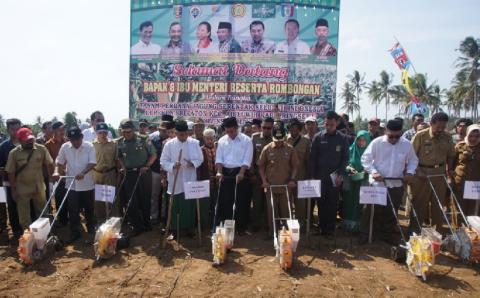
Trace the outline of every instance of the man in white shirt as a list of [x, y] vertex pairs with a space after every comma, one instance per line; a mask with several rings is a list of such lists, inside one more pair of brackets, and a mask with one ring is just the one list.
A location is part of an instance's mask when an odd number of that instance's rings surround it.
[[215, 225], [217, 225], [226, 219], [231, 219], [235, 194], [235, 184], [237, 184], [237, 197], [235, 218], [237, 221], [238, 232], [240, 235], [245, 234], [248, 222], [250, 203], [251, 197], [248, 195], [249, 179], [245, 179], [246, 172], [251, 166], [253, 155], [253, 145], [250, 137], [238, 131], [238, 124], [235, 117], [228, 117], [224, 119], [222, 124], [226, 133], [218, 142], [216, 157], [217, 178], [221, 183], [218, 207], [217, 219]]
[[[81, 130], [77, 127], [73, 127], [68, 130], [67, 135], [70, 141], [62, 145], [56, 160], [56, 165], [53, 177], [58, 178], [61, 172], [68, 176], [73, 176], [75, 177], [70, 191], [67, 198], [68, 202], [68, 211], [71, 235], [67, 243], [72, 243], [81, 237], [81, 226], [79, 213], [83, 209], [86, 220], [87, 230], [89, 237], [88, 242], [92, 242], [95, 231], [94, 200], [94, 188], [95, 186], [93, 176], [91, 171], [96, 164], [96, 155], [95, 150], [92, 144], [88, 142], [84, 142]], [[65, 187], [68, 189], [72, 182], [71, 178], [66, 180]]]
[[[83, 130], [82, 132], [83, 136], [83, 141], [92, 143], [96, 138], [97, 137], [96, 130], [95, 130], [98, 123], [105, 123], [105, 119], [103, 113], [99, 111], [94, 111], [90, 116], [91, 123], [91, 127]], [[108, 131], [107, 135], [109, 140], [113, 139], [112, 138], [112, 135], [110, 131]]]
[[285, 22], [284, 28], [286, 36], [286, 40], [279, 43], [276, 47], [275, 54], [285, 54], [310, 55], [310, 49], [307, 43], [299, 39], [298, 35], [299, 33], [299, 24], [297, 20], [293, 19], [290, 19]]
[[131, 47], [131, 55], [159, 55], [161, 51], [161, 47], [156, 44], [151, 42], [153, 31], [153, 23], [150, 21], [145, 21], [139, 26], [140, 40], [135, 45]]
[[[413, 147], [409, 141], [402, 137], [402, 123], [398, 120], [390, 120], [387, 124], [387, 128], [386, 135], [374, 139], [369, 145], [362, 156], [361, 160], [364, 168], [372, 177], [375, 184], [384, 185], [387, 187], [394, 206], [396, 213], [403, 198], [404, 186], [402, 180], [409, 184], [412, 180], [416, 169], [418, 165], [418, 160]], [[375, 206], [374, 226], [380, 228], [380, 238], [385, 241], [391, 244], [395, 244], [392, 237], [395, 232], [396, 221], [393, 213], [391, 205], [387, 197], [387, 206], [383, 206], [379, 205]], [[365, 205], [362, 216], [360, 230], [360, 243], [366, 243], [368, 238], [370, 210], [369, 206]], [[400, 180], [391, 180], [386, 178], [397, 178]]]
[[[175, 124], [176, 137], [166, 143], [162, 151], [160, 162], [163, 169], [167, 172], [168, 187], [167, 194], [173, 195], [172, 216], [171, 221], [174, 227], [177, 220], [177, 215], [179, 218], [179, 228], [187, 230], [187, 234], [191, 233], [195, 225], [195, 200], [186, 200], [184, 194], [184, 183], [197, 180], [196, 170], [203, 162], [203, 154], [199, 145], [199, 141], [188, 136], [188, 127], [186, 121], [182, 120], [177, 120]], [[174, 176], [178, 170], [178, 174], [174, 192], [173, 193]], [[180, 151], [182, 152], [181, 158], [179, 162]]]

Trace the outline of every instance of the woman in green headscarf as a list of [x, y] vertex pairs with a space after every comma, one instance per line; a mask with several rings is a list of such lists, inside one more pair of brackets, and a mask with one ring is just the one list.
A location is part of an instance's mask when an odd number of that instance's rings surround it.
[[349, 175], [344, 179], [343, 194], [343, 225], [346, 230], [354, 232], [358, 231], [359, 224], [361, 216], [361, 207], [359, 203], [359, 198], [360, 186], [368, 181], [368, 175], [365, 174], [361, 162], [361, 157], [371, 140], [368, 131], [362, 130], [357, 133], [354, 143], [349, 147], [349, 163], [345, 172]]

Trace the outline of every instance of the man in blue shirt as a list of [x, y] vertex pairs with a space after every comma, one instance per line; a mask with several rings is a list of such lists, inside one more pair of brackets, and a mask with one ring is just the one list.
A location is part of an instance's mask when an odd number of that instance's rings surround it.
[[[7, 162], [10, 151], [20, 144], [16, 135], [17, 130], [21, 128], [21, 120], [13, 118], [6, 121], [7, 131], [9, 135], [9, 138], [0, 144], [0, 181], [5, 188], [6, 186], [7, 196], [8, 215], [11, 228], [15, 238], [18, 239], [23, 233], [22, 229], [19, 223], [17, 208], [17, 204], [13, 199], [10, 186], [8, 182], [8, 176], [5, 171], [5, 167]], [[7, 220], [5, 203], [0, 203], [0, 233], [6, 228], [6, 218]]]

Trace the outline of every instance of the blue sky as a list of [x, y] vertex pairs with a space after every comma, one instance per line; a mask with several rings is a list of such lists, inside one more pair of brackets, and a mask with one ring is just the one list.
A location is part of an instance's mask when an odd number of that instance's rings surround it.
[[[46, 120], [55, 116], [62, 117], [66, 111], [76, 111], [83, 120], [95, 109], [104, 110], [107, 121], [115, 125], [122, 119], [128, 116], [128, 68], [129, 46], [129, 0], [2, 0], [0, 6], [0, 35], [3, 41], [0, 50], [0, 78], [1, 86], [0, 101], [1, 105], [0, 112], [5, 118], [18, 117], [27, 122], [32, 122], [38, 114]], [[436, 81], [444, 88], [448, 88], [455, 73], [454, 64], [457, 54], [455, 50], [463, 38], [472, 35], [480, 38], [479, 0], [405, 0], [401, 1], [385, 0], [343, 0], [341, 6], [338, 75], [337, 91], [344, 82], [346, 75], [356, 69], [365, 74], [368, 82], [378, 77], [381, 70], [393, 73], [396, 84], [400, 83], [400, 73], [387, 51], [393, 44], [395, 35], [404, 46], [418, 72], [428, 73], [430, 82]], [[361, 104], [363, 117], [372, 117], [375, 110], [364, 95]], [[342, 103], [339, 99], [336, 107], [341, 107]], [[380, 116], [384, 114], [382, 106]]]

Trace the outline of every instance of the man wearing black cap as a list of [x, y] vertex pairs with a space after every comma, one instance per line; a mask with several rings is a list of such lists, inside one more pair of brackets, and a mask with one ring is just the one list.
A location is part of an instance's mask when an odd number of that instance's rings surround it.
[[[89, 142], [84, 142], [82, 131], [77, 127], [73, 127], [68, 130], [67, 135], [70, 141], [63, 144], [57, 157], [55, 171], [52, 177], [58, 178], [62, 172], [67, 176], [71, 176], [75, 177], [70, 191], [67, 198], [68, 202], [68, 211], [70, 226], [70, 238], [67, 242], [72, 243], [81, 237], [81, 226], [79, 213], [83, 209], [86, 220], [87, 230], [89, 235], [88, 242], [93, 241], [93, 237], [95, 232], [94, 199], [94, 188], [95, 184], [93, 179], [92, 170], [96, 164], [96, 158], [94, 146]], [[71, 178], [66, 180], [65, 184], [67, 189], [71, 184]]]
[[336, 48], [330, 43], [328, 41], [329, 28], [328, 21], [325, 19], [321, 18], [317, 20], [315, 27], [315, 33], [318, 40], [310, 49], [311, 54], [317, 56], [321, 57], [330, 56], [336, 56], [337, 52]]
[[[97, 163], [93, 170], [94, 182], [101, 185], [117, 186], [117, 169], [118, 155], [117, 144], [112, 140], [108, 139], [108, 125], [105, 123], [98, 123], [96, 128], [97, 138], [92, 143], [95, 149]], [[113, 202], [113, 204], [97, 201], [95, 204], [95, 212], [97, 221], [101, 223], [106, 220], [109, 216], [119, 216], [119, 202]]]
[[255, 133], [263, 131], [261, 130], [262, 120], [260, 119], [253, 119], [252, 122], [252, 136]]
[[240, 53], [241, 51], [241, 47], [239, 43], [233, 38], [232, 33], [232, 27], [231, 23], [227, 22], [219, 22], [218, 28], [217, 30], [217, 34], [219, 42], [219, 51], [222, 53]]
[[125, 179], [122, 190], [125, 195], [123, 203], [125, 207], [130, 203], [127, 200], [131, 199], [130, 205], [126, 211], [126, 215], [129, 221], [133, 225], [133, 230], [130, 236], [137, 236], [143, 232], [151, 230], [150, 218], [151, 214], [151, 200], [152, 180], [150, 168], [157, 158], [156, 151], [148, 137], [136, 134], [134, 130], [135, 127], [132, 120], [126, 119], [121, 122], [122, 137], [119, 138], [117, 142], [119, 162], [125, 175]]
[[[411, 182], [418, 164], [418, 159], [410, 142], [402, 137], [402, 123], [397, 120], [391, 120], [387, 122], [386, 135], [377, 138], [370, 143], [361, 158], [362, 164], [366, 172], [370, 174], [377, 184], [383, 185], [387, 187], [395, 209], [398, 210], [404, 193], [404, 183], [400, 180], [384, 180], [384, 178], [397, 178], [402, 179], [407, 183]], [[374, 218], [375, 222], [374, 227], [378, 227], [381, 239], [391, 244], [395, 244], [396, 239], [393, 238], [396, 225], [396, 221], [390, 203], [387, 199], [387, 206], [376, 205], [375, 209]], [[370, 212], [370, 206], [364, 205], [360, 227], [360, 243], [366, 243], [368, 239]]]
[[309, 163], [309, 176], [313, 179], [321, 179], [321, 197], [318, 201], [320, 207], [319, 214], [319, 225], [321, 230], [321, 234], [327, 238], [332, 238], [335, 232], [337, 208], [339, 197], [339, 188], [343, 181], [343, 177], [349, 158], [348, 150], [349, 146], [346, 137], [336, 130], [338, 123], [339, 115], [332, 111], [326, 113], [324, 122], [325, 126], [325, 132], [316, 134], [312, 142]]
[[253, 202], [252, 217], [253, 231], [256, 231], [265, 226], [266, 213], [265, 202], [265, 193], [262, 187], [262, 181], [259, 175], [257, 163], [260, 157], [261, 153], [265, 146], [272, 142], [272, 131], [274, 124], [274, 119], [270, 117], [265, 117], [262, 122], [261, 127], [261, 131], [252, 135], [253, 153], [253, 159], [250, 171], [252, 186]]
[[234, 202], [235, 192], [237, 188], [237, 197], [235, 218], [237, 221], [238, 232], [240, 235], [244, 234], [247, 227], [249, 215], [250, 199], [248, 196], [248, 181], [245, 176], [246, 172], [251, 166], [253, 153], [253, 147], [251, 139], [244, 134], [238, 131], [238, 124], [235, 117], [228, 117], [224, 119], [222, 124], [226, 132], [224, 136], [219, 139], [216, 155], [217, 178], [221, 183], [219, 201], [219, 206], [216, 225], [226, 219], [232, 219], [232, 207]]
[[[261, 186], [266, 193], [266, 205], [269, 231], [266, 238], [271, 239], [273, 234], [273, 224], [270, 186], [279, 185], [288, 185], [289, 191], [295, 187], [297, 179], [298, 162], [298, 158], [294, 148], [290, 145], [286, 143], [286, 133], [282, 123], [276, 123], [273, 128], [273, 141], [265, 146], [262, 151], [259, 159], [257, 163], [262, 182]], [[287, 202], [287, 196], [284, 187], [273, 187], [271, 190], [274, 197], [273, 201], [276, 217], [285, 218], [289, 218], [289, 210]]]
[[[65, 127], [63, 123], [59, 121], [52, 123], [53, 135], [45, 144], [45, 146], [49, 152], [54, 162], [58, 156], [60, 149], [63, 144], [67, 142], [65, 135]], [[65, 196], [66, 191], [65, 186], [65, 180], [61, 180], [58, 185], [55, 192], [55, 206], [58, 208], [62, 203]], [[59, 223], [65, 226], [68, 222], [68, 201], [65, 201], [63, 208], [62, 208], [58, 219]]]
[[[307, 169], [311, 143], [309, 139], [301, 135], [301, 132], [304, 124], [297, 119], [294, 118], [289, 121], [288, 125], [289, 135], [287, 138], [287, 143], [291, 145], [294, 149], [297, 155], [299, 161], [297, 179], [299, 180], [303, 180], [307, 179]], [[295, 211], [296, 218], [299, 220], [301, 227], [305, 226], [306, 221], [307, 217], [307, 211], [306, 200], [302, 199], [298, 199], [295, 191], [294, 193]]]
[[[163, 142], [168, 138], [167, 133], [167, 127], [168, 119], [170, 119], [170, 115], [162, 115], [162, 121], [158, 130], [148, 136], [156, 150], [157, 158], [151, 167], [152, 175], [152, 182], [151, 205], [151, 216], [152, 224], [156, 224], [159, 222], [161, 215], [161, 209], [163, 188], [162, 183], [162, 171], [160, 165], [160, 157], [162, 152], [163, 146]], [[166, 180], [166, 175], [164, 175], [164, 176]]]
[[[176, 137], [165, 144], [160, 160], [162, 167], [167, 173], [168, 177], [168, 194], [173, 196], [172, 217], [171, 221], [174, 227], [178, 217], [179, 229], [187, 230], [187, 234], [192, 234], [195, 223], [195, 207], [194, 200], [186, 200], [184, 193], [184, 182], [197, 181], [197, 176], [196, 169], [203, 163], [203, 154], [199, 145], [199, 141], [188, 136], [188, 126], [185, 120], [177, 120], [175, 123]], [[175, 176], [178, 170], [175, 192], [173, 192], [173, 187]], [[181, 158], [179, 162], [180, 152], [182, 152]], [[202, 216], [208, 216], [206, 213]]]

